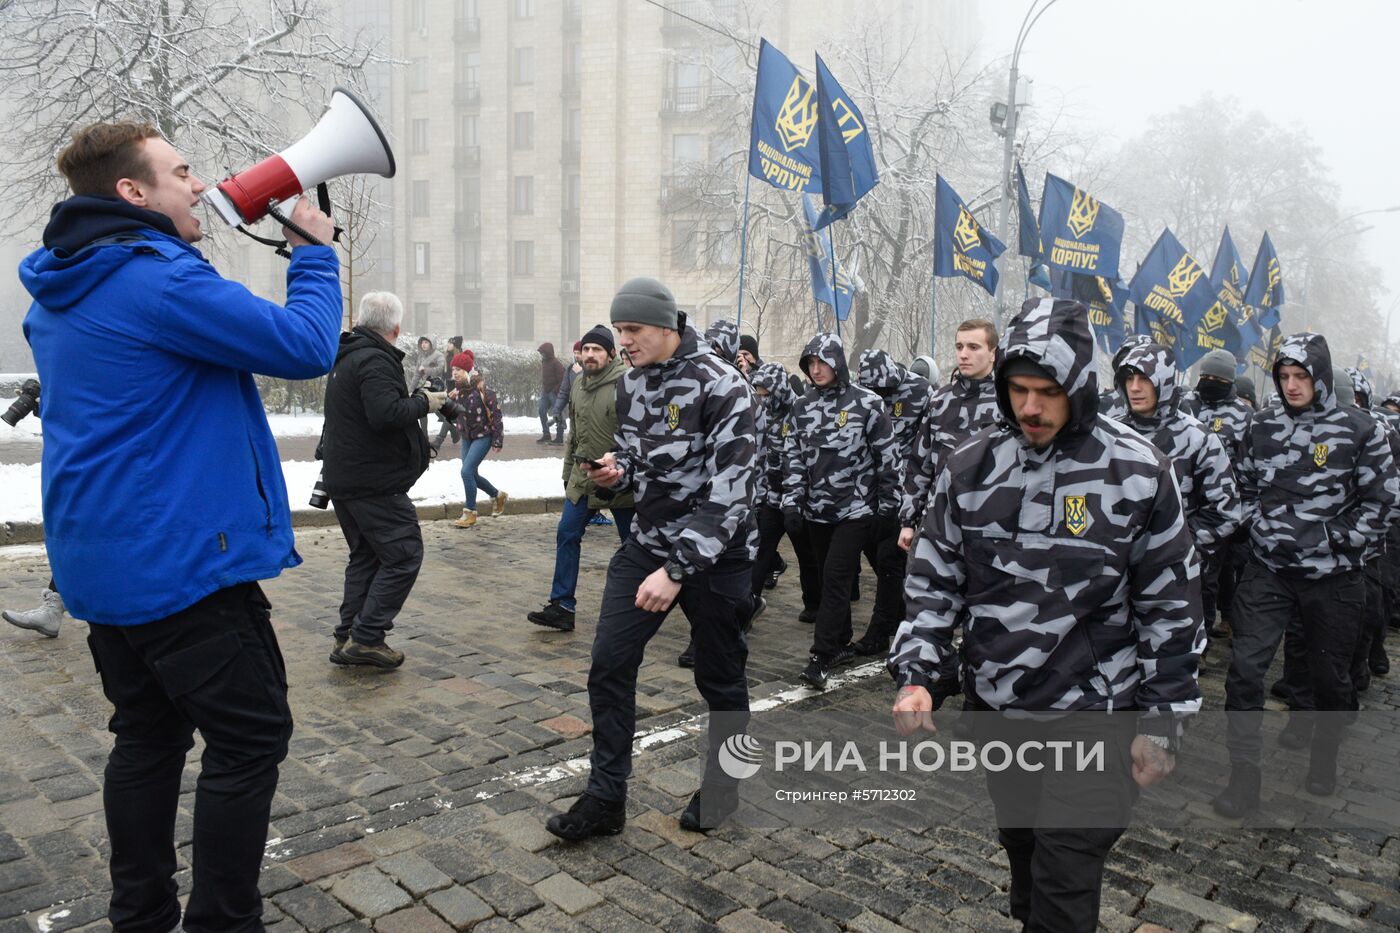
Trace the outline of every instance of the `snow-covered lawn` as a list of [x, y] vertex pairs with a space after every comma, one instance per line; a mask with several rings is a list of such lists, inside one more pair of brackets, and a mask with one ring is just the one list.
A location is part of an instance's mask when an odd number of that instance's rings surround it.
[[[488, 458], [481, 467], [482, 475], [513, 498], [528, 499], [562, 496], [561, 459], [556, 456], [538, 459], [499, 461]], [[0, 522], [41, 522], [40, 465], [0, 464]], [[460, 460], [432, 462], [409, 493], [415, 503], [430, 505], [462, 500], [464, 493], [460, 473]], [[293, 511], [311, 510], [307, 502], [320, 468], [318, 462], [293, 461], [281, 463]], [[482, 493], [477, 501], [479, 509], [487, 500]]]
[[[321, 414], [303, 414], [299, 415], [269, 414], [268, 420], [274, 435], [278, 437], [291, 437], [320, 436], [323, 420]], [[527, 416], [508, 416], [504, 418], [506, 434], [536, 434], [539, 430], [539, 421], [537, 417]], [[33, 428], [29, 433], [38, 434], [39, 422], [35, 419], [26, 419], [20, 426], [33, 422]]]

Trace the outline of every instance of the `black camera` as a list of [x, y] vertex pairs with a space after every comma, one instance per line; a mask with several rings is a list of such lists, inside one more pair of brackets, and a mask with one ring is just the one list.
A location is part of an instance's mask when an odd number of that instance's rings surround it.
[[443, 403], [437, 415], [448, 423], [455, 423], [457, 420], [465, 415], [465, 410], [459, 402], [448, 397]]
[[327, 508], [330, 503], [330, 499], [324, 487], [322, 471], [318, 476], [308, 503], [311, 507], [323, 510]]
[[37, 410], [39, 406], [40, 390], [40, 383], [35, 379], [30, 378], [24, 381], [17, 393], [17, 398], [0, 418], [7, 424], [13, 427], [21, 420]]

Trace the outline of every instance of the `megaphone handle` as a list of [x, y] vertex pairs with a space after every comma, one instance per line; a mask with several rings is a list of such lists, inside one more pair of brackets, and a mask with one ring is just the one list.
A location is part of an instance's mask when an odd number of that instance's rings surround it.
[[270, 201], [267, 210], [267, 214], [303, 239], [310, 245], [326, 245], [295, 223], [280, 211], [275, 201]]
[[[329, 217], [333, 217], [332, 210], [332, 204], [327, 184], [324, 182], [317, 184], [316, 189], [319, 209]], [[339, 243], [343, 228], [337, 225], [334, 229], [332, 240]]]

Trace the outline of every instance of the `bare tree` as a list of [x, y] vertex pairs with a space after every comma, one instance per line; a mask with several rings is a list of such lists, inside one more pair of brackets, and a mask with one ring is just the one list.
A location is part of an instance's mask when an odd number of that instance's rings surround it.
[[[11, 204], [32, 204], [37, 211], [63, 193], [62, 181], [53, 170], [54, 157], [75, 130], [90, 123], [120, 119], [148, 119], [202, 167], [214, 172], [243, 166], [284, 144], [289, 110], [318, 111], [335, 81], [356, 82], [366, 64], [380, 59], [375, 44], [360, 35], [346, 42], [322, 0], [267, 0], [257, 5], [228, 0], [12, 0], [0, 18], [0, 93], [7, 97], [11, 119], [6, 128], [0, 194]], [[10, 212], [9, 225], [17, 228], [33, 219], [22, 212]]]
[[353, 329], [356, 310], [356, 281], [372, 273], [377, 265], [375, 248], [386, 223], [387, 210], [375, 197], [378, 185], [377, 180], [367, 176], [357, 174], [334, 180], [329, 187], [335, 211], [335, 220], [343, 227], [339, 240], [341, 256], [341, 279], [345, 305], [346, 330]]

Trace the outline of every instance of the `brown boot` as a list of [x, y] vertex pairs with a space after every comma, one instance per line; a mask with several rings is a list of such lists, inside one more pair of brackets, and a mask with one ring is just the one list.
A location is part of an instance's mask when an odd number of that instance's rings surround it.
[[505, 513], [508, 494], [504, 491], [499, 491], [495, 498], [493, 508], [491, 513], [492, 517], [498, 517]]
[[474, 510], [464, 509], [460, 518], [453, 523], [455, 527], [466, 528], [474, 526], [477, 521], [477, 512]]

